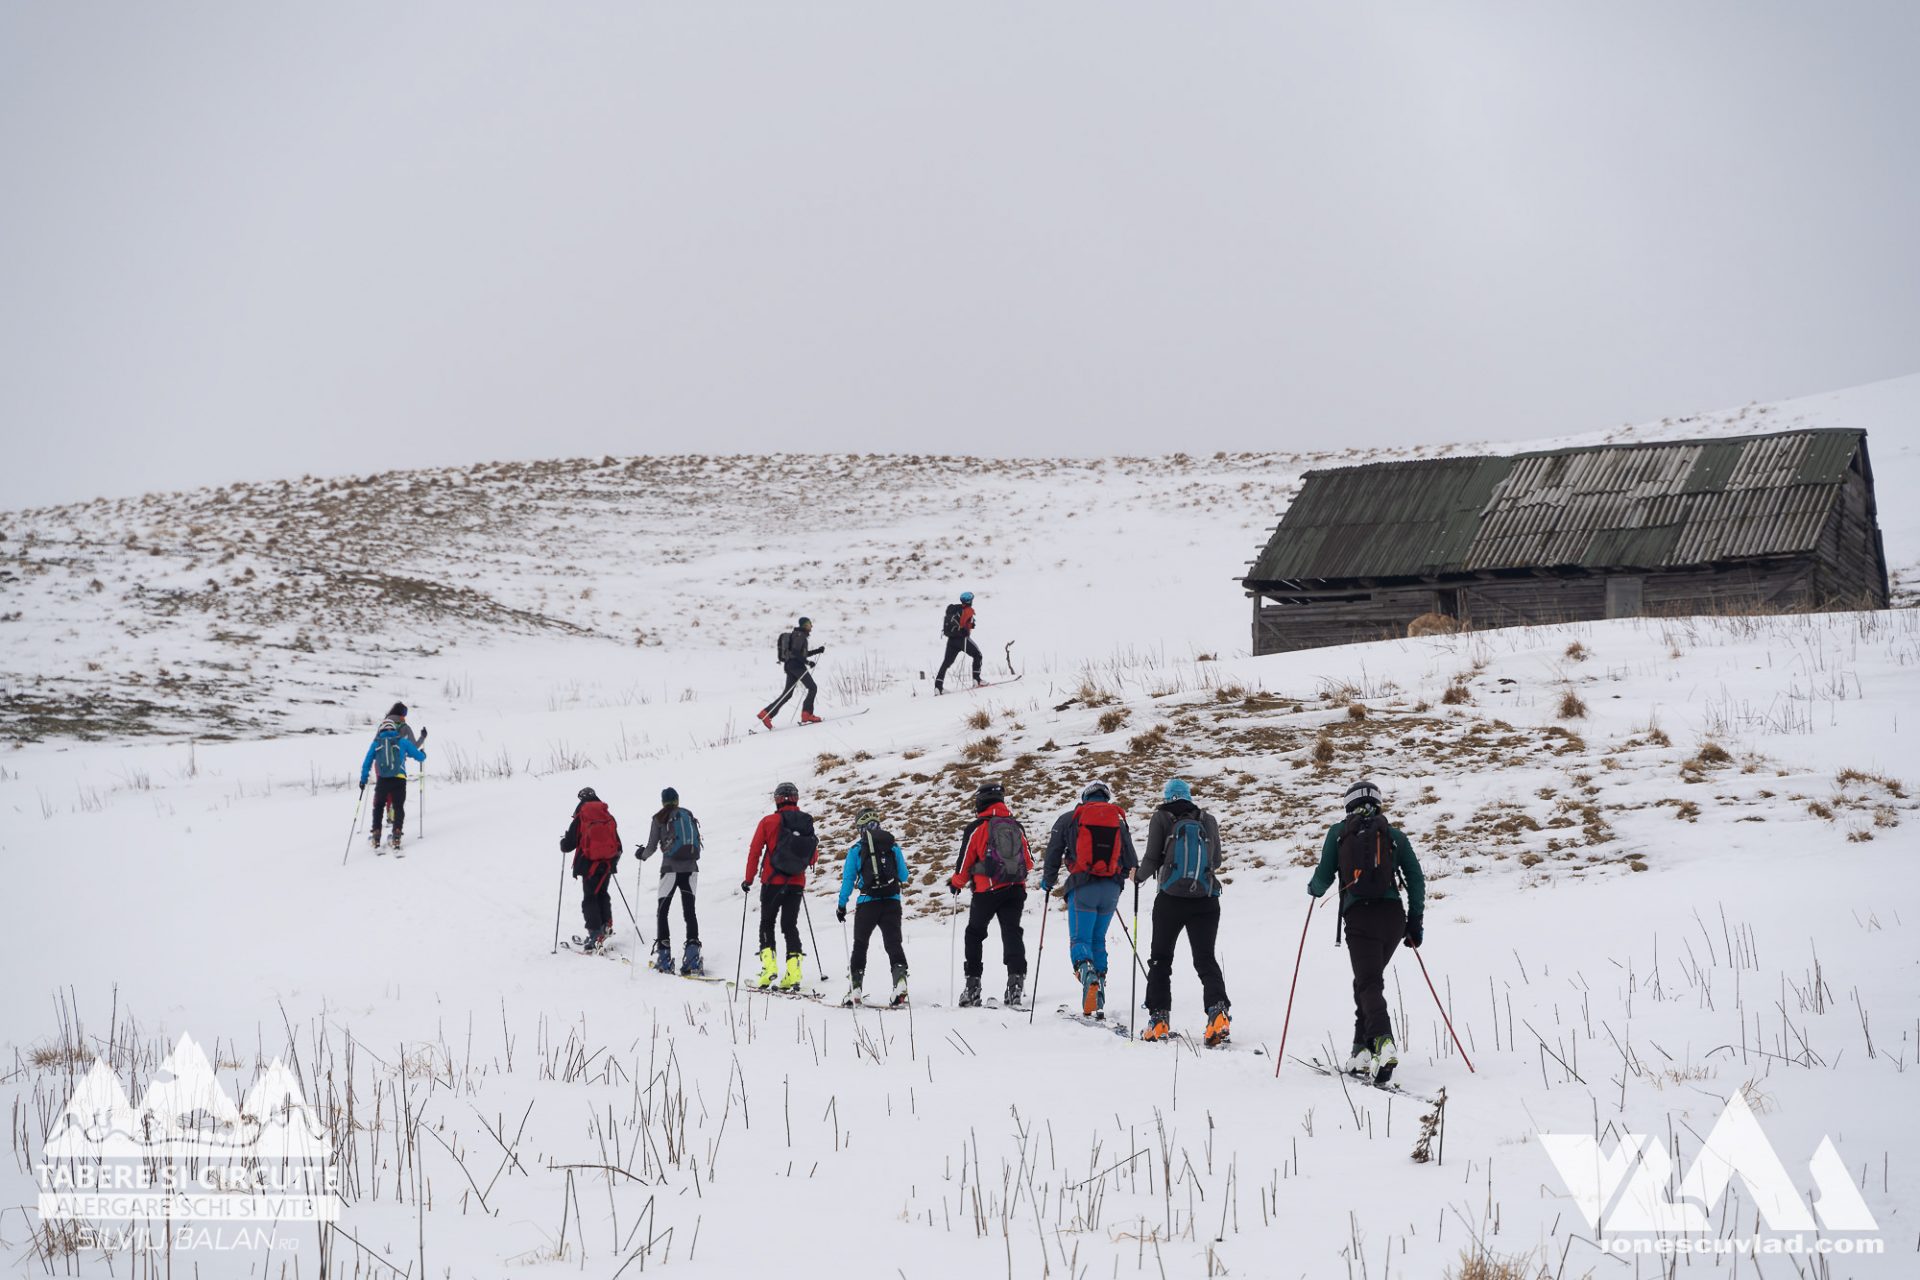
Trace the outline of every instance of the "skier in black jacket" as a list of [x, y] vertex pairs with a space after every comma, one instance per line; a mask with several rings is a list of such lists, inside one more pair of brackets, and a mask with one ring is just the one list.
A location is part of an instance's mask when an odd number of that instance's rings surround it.
[[795, 628], [785, 636], [780, 649], [780, 659], [787, 682], [781, 694], [757, 714], [757, 718], [770, 730], [774, 728], [773, 717], [783, 708], [798, 686], [806, 690], [800, 718], [802, 724], [819, 723], [820, 719], [814, 712], [817, 687], [810, 673], [813, 663], [809, 660], [824, 651], [824, 646], [809, 647], [812, 623], [808, 617], [800, 617]]

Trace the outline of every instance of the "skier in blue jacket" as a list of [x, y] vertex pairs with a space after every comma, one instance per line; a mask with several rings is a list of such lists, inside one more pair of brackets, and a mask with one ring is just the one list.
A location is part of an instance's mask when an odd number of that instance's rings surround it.
[[407, 709], [403, 703], [397, 703], [381, 724], [363, 760], [359, 786], [364, 794], [370, 773], [377, 773], [370, 838], [371, 847], [380, 852], [383, 820], [387, 807], [392, 806], [390, 848], [397, 852], [401, 849], [405, 812], [408, 759], [424, 762], [426, 758], [423, 746], [428, 731], [422, 729], [417, 744], [405, 720]]
[[842, 1005], [860, 1005], [869, 940], [874, 929], [879, 928], [891, 965], [893, 989], [890, 1005], [898, 1007], [908, 1002], [908, 968], [901, 936], [903, 911], [901, 894], [909, 875], [906, 858], [897, 841], [880, 826], [879, 815], [869, 808], [857, 815], [859, 835], [844, 858], [836, 918], [845, 924], [848, 899], [858, 891], [852, 949], [849, 962], [850, 989]]

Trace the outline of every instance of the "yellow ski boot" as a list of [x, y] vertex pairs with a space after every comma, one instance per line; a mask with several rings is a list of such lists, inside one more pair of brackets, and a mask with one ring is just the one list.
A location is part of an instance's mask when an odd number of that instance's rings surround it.
[[799, 953], [787, 956], [785, 974], [779, 984], [779, 989], [785, 991], [794, 991], [800, 989], [802, 982], [802, 957]]
[[754, 983], [758, 987], [767, 988], [773, 985], [778, 975], [778, 969], [775, 953], [772, 948], [763, 948], [760, 953], [761, 969]]

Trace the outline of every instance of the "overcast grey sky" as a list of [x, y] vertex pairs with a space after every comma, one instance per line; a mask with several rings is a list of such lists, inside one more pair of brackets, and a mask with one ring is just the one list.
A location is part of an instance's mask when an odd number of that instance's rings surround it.
[[210, 482], [505, 457], [777, 448], [1068, 453], [1316, 446], [1548, 434], [1832, 388], [1920, 371], [1920, 4], [1819, 3], [1297, 4], [967, 3], [100, 3], [0, 1], [0, 507]]

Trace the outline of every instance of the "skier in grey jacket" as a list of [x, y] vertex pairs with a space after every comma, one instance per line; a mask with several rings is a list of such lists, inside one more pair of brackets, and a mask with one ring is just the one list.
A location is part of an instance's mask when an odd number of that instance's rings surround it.
[[651, 819], [648, 839], [638, 858], [643, 862], [657, 851], [662, 857], [658, 894], [655, 967], [665, 973], [675, 973], [670, 937], [670, 908], [675, 894], [680, 894], [687, 941], [680, 965], [681, 974], [698, 977], [703, 971], [696, 907], [698, 864], [702, 844], [698, 819], [680, 805], [677, 790], [669, 786], [661, 791], [662, 807]]

